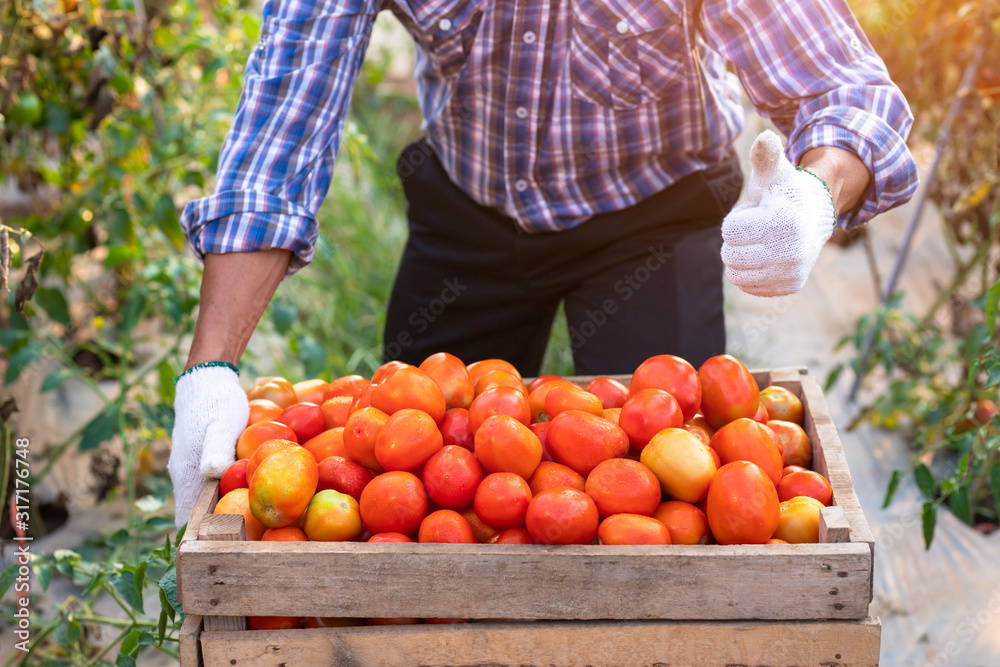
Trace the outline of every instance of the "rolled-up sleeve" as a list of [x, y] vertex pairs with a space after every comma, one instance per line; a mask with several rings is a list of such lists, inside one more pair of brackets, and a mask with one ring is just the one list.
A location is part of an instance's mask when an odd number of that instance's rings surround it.
[[310, 262], [318, 231], [316, 214], [328, 190], [352, 92], [368, 43], [380, 0], [326, 0], [291, 2], [268, 1], [264, 6], [262, 38], [247, 62], [244, 88], [230, 130], [221, 149], [213, 195], [190, 202], [182, 214], [181, 225], [195, 253], [202, 258], [208, 253], [248, 252], [276, 248], [292, 251], [289, 275]]
[[844, 0], [707, 0], [700, 15], [708, 45], [729, 58], [754, 106], [788, 137], [786, 153], [796, 165], [809, 149], [830, 146], [851, 151], [863, 161], [872, 176], [872, 186], [855, 210], [839, 212], [839, 226], [849, 228], [909, 200], [918, 184], [917, 169], [905, 142], [914, 119], [904, 97], [889, 75], [882, 60], [874, 51]]

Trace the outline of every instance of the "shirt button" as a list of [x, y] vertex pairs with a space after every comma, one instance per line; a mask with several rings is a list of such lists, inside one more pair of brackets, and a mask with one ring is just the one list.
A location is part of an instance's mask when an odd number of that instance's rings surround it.
[[442, 18], [439, 22], [438, 27], [443, 31], [447, 31], [451, 29], [452, 23], [450, 19], [446, 18]]
[[515, 109], [515, 114], [517, 118], [522, 119], [526, 119], [528, 115], [528, 111], [524, 106], [520, 106]]
[[523, 35], [523, 39], [524, 43], [531, 44], [536, 41], [536, 34], [532, 31], [526, 31]]
[[515, 189], [519, 192], [523, 192], [528, 189], [528, 185], [527, 181], [523, 179], [520, 179], [515, 182]]
[[860, 52], [862, 48], [860, 40], [856, 37], [853, 37], [850, 42], [850, 47], [854, 50]]
[[617, 23], [616, 28], [617, 32], [623, 35], [629, 32], [630, 27], [627, 21], [622, 20]]

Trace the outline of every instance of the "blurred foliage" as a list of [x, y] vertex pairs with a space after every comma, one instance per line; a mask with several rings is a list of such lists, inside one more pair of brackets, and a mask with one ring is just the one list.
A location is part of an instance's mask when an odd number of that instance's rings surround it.
[[[901, 309], [902, 294], [895, 294], [885, 306], [860, 318], [853, 333], [839, 343], [853, 347], [856, 354], [847, 366], [880, 384], [851, 427], [861, 422], [907, 434], [914, 450], [909, 470], [894, 473], [885, 497], [888, 506], [902, 479], [910, 473], [926, 500], [923, 510], [924, 535], [928, 549], [933, 538], [937, 508], [944, 503], [962, 520], [992, 531], [1000, 518], [1000, 424], [993, 401], [1000, 383], [1000, 358], [995, 333], [1000, 267], [1000, 78], [1000, 4], [993, 0], [962, 2], [954, 0], [853, 0], [852, 4], [869, 37], [910, 104], [916, 119], [909, 143], [920, 154], [926, 155], [928, 147], [938, 142], [945, 147], [929, 197], [941, 213], [943, 235], [952, 259], [951, 281], [941, 286], [936, 298], [923, 315]], [[951, 104], [960, 96], [962, 103], [949, 134], [942, 136], [942, 125]], [[958, 90], [968, 63], [976, 63], [970, 89]], [[869, 363], [863, 368], [860, 353], [869, 337], [873, 342]], [[827, 380], [830, 387], [846, 366], [838, 365]]]

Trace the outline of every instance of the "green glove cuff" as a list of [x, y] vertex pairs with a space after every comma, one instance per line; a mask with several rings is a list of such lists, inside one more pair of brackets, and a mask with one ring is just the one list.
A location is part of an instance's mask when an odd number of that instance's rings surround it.
[[179, 375], [173, 378], [173, 384], [176, 385], [180, 379], [198, 369], [212, 367], [225, 367], [230, 369], [239, 375], [239, 370], [237, 366], [228, 362], [220, 361], [211, 361], [198, 364], [186, 370]]

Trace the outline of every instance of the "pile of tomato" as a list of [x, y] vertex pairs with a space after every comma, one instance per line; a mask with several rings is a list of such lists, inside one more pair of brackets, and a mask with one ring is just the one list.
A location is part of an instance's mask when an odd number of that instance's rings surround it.
[[507, 544], [752, 544], [817, 542], [820, 508], [833, 502], [829, 481], [811, 469], [811, 444], [802, 427], [803, 405], [791, 391], [775, 385], [760, 391], [750, 372], [734, 356], [722, 355], [708, 359], [699, 369], [671, 354], [651, 357], [636, 369], [628, 386], [608, 377], [598, 377], [584, 386], [558, 376], [541, 376], [526, 385], [515, 367], [497, 358], [467, 365], [453, 355], [438, 352], [417, 367], [394, 361], [379, 368], [370, 380], [357, 375], [292, 384], [282, 378], [266, 378], [248, 390], [251, 419], [236, 445], [237, 459], [222, 478], [217, 513], [243, 513], [248, 540], [488, 543]]
[[820, 509], [833, 501], [829, 480], [810, 469], [813, 448], [802, 426], [803, 406], [796, 394], [778, 385], [760, 389], [742, 362], [729, 355], [714, 356], [698, 368], [671, 354], [652, 357], [636, 368], [628, 385], [604, 376], [582, 384], [550, 374], [525, 383], [512, 364], [495, 358], [466, 365], [454, 355], [438, 352], [417, 367], [396, 361], [381, 366], [370, 379], [355, 375], [293, 384], [282, 378], [265, 378], [248, 390], [250, 421], [236, 444], [237, 460], [220, 480], [220, 497], [215, 512], [243, 514], [248, 540], [631, 545], [778, 544], [817, 542]]

